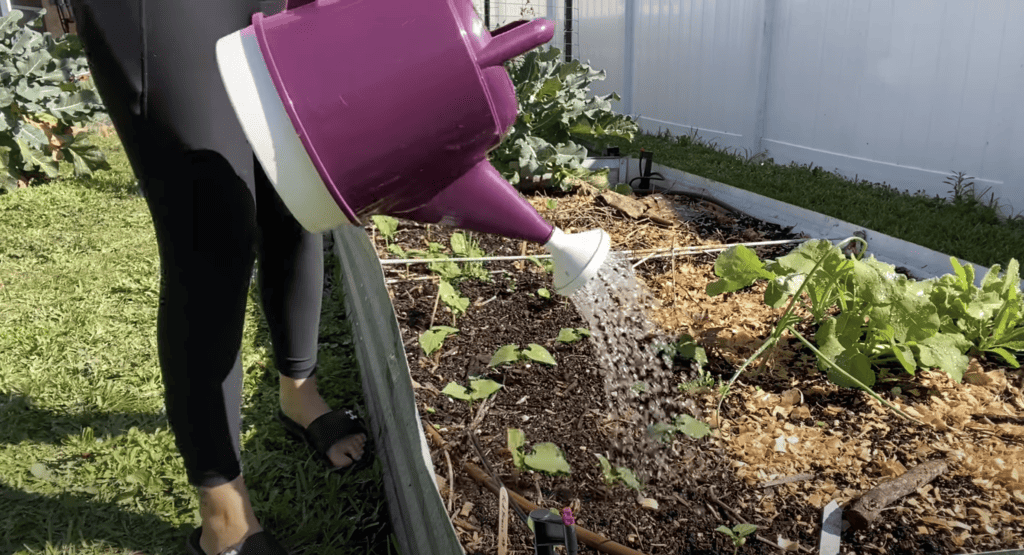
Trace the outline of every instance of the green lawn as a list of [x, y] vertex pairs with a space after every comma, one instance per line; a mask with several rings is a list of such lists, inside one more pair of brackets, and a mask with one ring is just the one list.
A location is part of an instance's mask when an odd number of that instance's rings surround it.
[[653, 152], [655, 162], [830, 216], [985, 266], [1000, 265], [1005, 268], [1011, 257], [1024, 262], [1024, 217], [1001, 221], [990, 208], [968, 195], [962, 195], [957, 202], [942, 198], [896, 190], [886, 185], [850, 180], [819, 167], [775, 164], [767, 161], [753, 160], [750, 153], [734, 153], [688, 136], [674, 137], [640, 134], [634, 141], [608, 140], [608, 144], [620, 147], [622, 154], [638, 157], [641, 148]]
[[[157, 249], [150, 217], [117, 139], [99, 140], [114, 167], [89, 179], [66, 179], [0, 196], [0, 550], [2, 554], [146, 555], [183, 553], [185, 536], [199, 523], [197, 499], [187, 479], [164, 414], [163, 391], [156, 355], [155, 326], [159, 281]], [[245, 376], [243, 466], [261, 522], [296, 554], [397, 553], [389, 528], [379, 466], [346, 478], [327, 474], [307, 448], [290, 440], [273, 418], [277, 403], [277, 386], [267, 331], [251, 291], [242, 353]], [[332, 406], [363, 405], [351, 336], [339, 294], [324, 304], [320, 356], [323, 393]]]

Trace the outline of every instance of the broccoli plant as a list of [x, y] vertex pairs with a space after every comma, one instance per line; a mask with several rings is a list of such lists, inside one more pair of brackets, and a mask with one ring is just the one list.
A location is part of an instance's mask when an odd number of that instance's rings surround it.
[[99, 96], [80, 79], [88, 73], [87, 61], [78, 36], [70, 35], [58, 39], [34, 29], [45, 10], [22, 24], [23, 12], [15, 10], [0, 18], [0, 193], [13, 186], [25, 186], [36, 180], [46, 180], [58, 177], [60, 160], [71, 162], [76, 176], [88, 175], [96, 169], [110, 169], [99, 147], [90, 143], [86, 132], [74, 133], [73, 128], [82, 126], [104, 110]]

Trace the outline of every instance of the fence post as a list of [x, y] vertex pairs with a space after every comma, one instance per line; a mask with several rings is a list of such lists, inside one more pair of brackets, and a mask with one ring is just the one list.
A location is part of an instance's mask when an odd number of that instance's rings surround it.
[[764, 146], [764, 141], [767, 123], [768, 85], [770, 74], [771, 59], [777, 0], [764, 0], [764, 20], [762, 32], [758, 70], [756, 106], [753, 136], [750, 143], [753, 147], [755, 155], [765, 151]]
[[11, 11], [11, 5], [10, 0], [0, 0], [0, 16], [4, 16], [8, 15]]
[[625, 7], [624, 22], [625, 31], [624, 64], [624, 80], [622, 97], [622, 109], [625, 115], [634, 115], [634, 94], [635, 36], [636, 14], [636, 0], [624, 0]]

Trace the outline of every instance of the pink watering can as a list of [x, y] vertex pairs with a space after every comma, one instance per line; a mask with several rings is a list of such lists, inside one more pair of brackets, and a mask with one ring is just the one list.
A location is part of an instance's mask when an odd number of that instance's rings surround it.
[[551, 40], [555, 26], [547, 20], [519, 21], [488, 33], [469, 0], [288, 0], [286, 10], [273, 16], [253, 15], [252, 25], [217, 41], [216, 56], [229, 98], [256, 155], [286, 206], [306, 229], [319, 233], [348, 223], [359, 225], [368, 215], [379, 214], [473, 230], [541, 244], [554, 256], [554, 289], [567, 296], [595, 275], [609, 252], [610, 237], [600, 229], [569, 235], [547, 223], [489, 162], [486, 154], [497, 145], [517, 117], [517, 100], [503, 62]]

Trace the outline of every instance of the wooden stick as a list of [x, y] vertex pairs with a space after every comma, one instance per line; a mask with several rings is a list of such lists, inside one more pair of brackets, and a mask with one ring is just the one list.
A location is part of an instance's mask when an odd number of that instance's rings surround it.
[[[576, 525], [577, 537], [587, 546], [610, 555], [643, 555], [642, 553], [598, 535]], [[500, 494], [499, 486], [490, 479], [482, 469], [470, 462], [464, 462], [464, 468], [474, 480], [483, 485], [496, 494]], [[534, 510], [542, 508], [513, 491], [508, 491], [509, 496], [523, 511], [528, 513]]]
[[499, 523], [498, 528], [497, 551], [498, 555], [508, 555], [508, 523], [509, 501], [508, 492], [506, 488], [502, 487], [499, 494]]
[[850, 526], [849, 530], [855, 531], [867, 528], [880, 514], [885, 507], [921, 487], [948, 470], [948, 463], [943, 460], [932, 460], [916, 466], [897, 478], [878, 485], [853, 502], [850, 509], [844, 511], [844, 516]]

